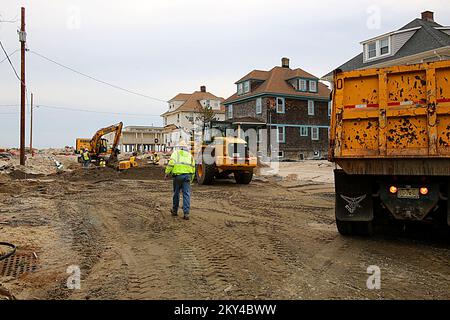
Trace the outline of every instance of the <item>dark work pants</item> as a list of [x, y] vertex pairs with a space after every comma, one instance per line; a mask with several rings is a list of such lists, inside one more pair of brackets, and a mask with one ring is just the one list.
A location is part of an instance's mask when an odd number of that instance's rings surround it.
[[182, 174], [173, 177], [173, 211], [176, 213], [179, 207], [180, 191], [184, 192], [183, 193], [183, 211], [185, 215], [189, 215], [190, 209], [190, 194], [191, 188], [190, 184], [191, 176], [190, 174]]

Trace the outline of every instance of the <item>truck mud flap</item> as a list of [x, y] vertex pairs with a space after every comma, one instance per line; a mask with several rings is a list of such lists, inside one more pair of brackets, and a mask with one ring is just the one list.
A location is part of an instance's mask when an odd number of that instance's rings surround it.
[[335, 183], [336, 205], [335, 212], [337, 220], [344, 221], [369, 221], [373, 220], [373, 210], [372, 185], [370, 177], [366, 175], [348, 175], [342, 170], [336, 169], [334, 171]]

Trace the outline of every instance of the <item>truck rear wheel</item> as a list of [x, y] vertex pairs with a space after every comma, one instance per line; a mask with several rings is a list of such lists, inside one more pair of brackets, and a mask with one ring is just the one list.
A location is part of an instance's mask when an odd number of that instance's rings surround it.
[[234, 176], [237, 184], [248, 184], [251, 182], [253, 174], [253, 172], [234, 172]]
[[336, 224], [338, 231], [341, 235], [347, 236], [352, 235], [367, 236], [371, 236], [374, 234], [374, 230], [373, 221], [362, 222], [358, 221], [357, 222], [336, 220]]
[[196, 167], [196, 177], [198, 184], [203, 185], [209, 185], [213, 183], [215, 174], [215, 166], [213, 165], [209, 165], [201, 163], [198, 163]]
[[353, 223], [349, 221], [345, 221], [337, 220], [336, 218], [336, 224], [338, 231], [341, 235], [348, 236], [353, 234]]

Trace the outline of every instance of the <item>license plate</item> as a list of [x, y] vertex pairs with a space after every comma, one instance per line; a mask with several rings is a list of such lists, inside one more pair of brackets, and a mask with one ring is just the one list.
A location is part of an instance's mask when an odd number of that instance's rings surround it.
[[419, 189], [417, 188], [399, 188], [397, 192], [397, 198], [408, 199], [419, 199]]

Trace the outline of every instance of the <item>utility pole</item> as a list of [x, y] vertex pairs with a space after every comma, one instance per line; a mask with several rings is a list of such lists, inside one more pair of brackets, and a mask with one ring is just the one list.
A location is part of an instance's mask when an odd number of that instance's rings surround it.
[[20, 133], [20, 165], [25, 165], [25, 105], [26, 97], [25, 74], [25, 57], [26, 43], [25, 20], [25, 9], [23, 6], [21, 9], [21, 28], [19, 34], [19, 40], [21, 43], [21, 110]]
[[34, 155], [32, 146], [33, 128], [33, 93], [31, 93], [31, 97], [30, 116], [30, 152], [33, 157]]

